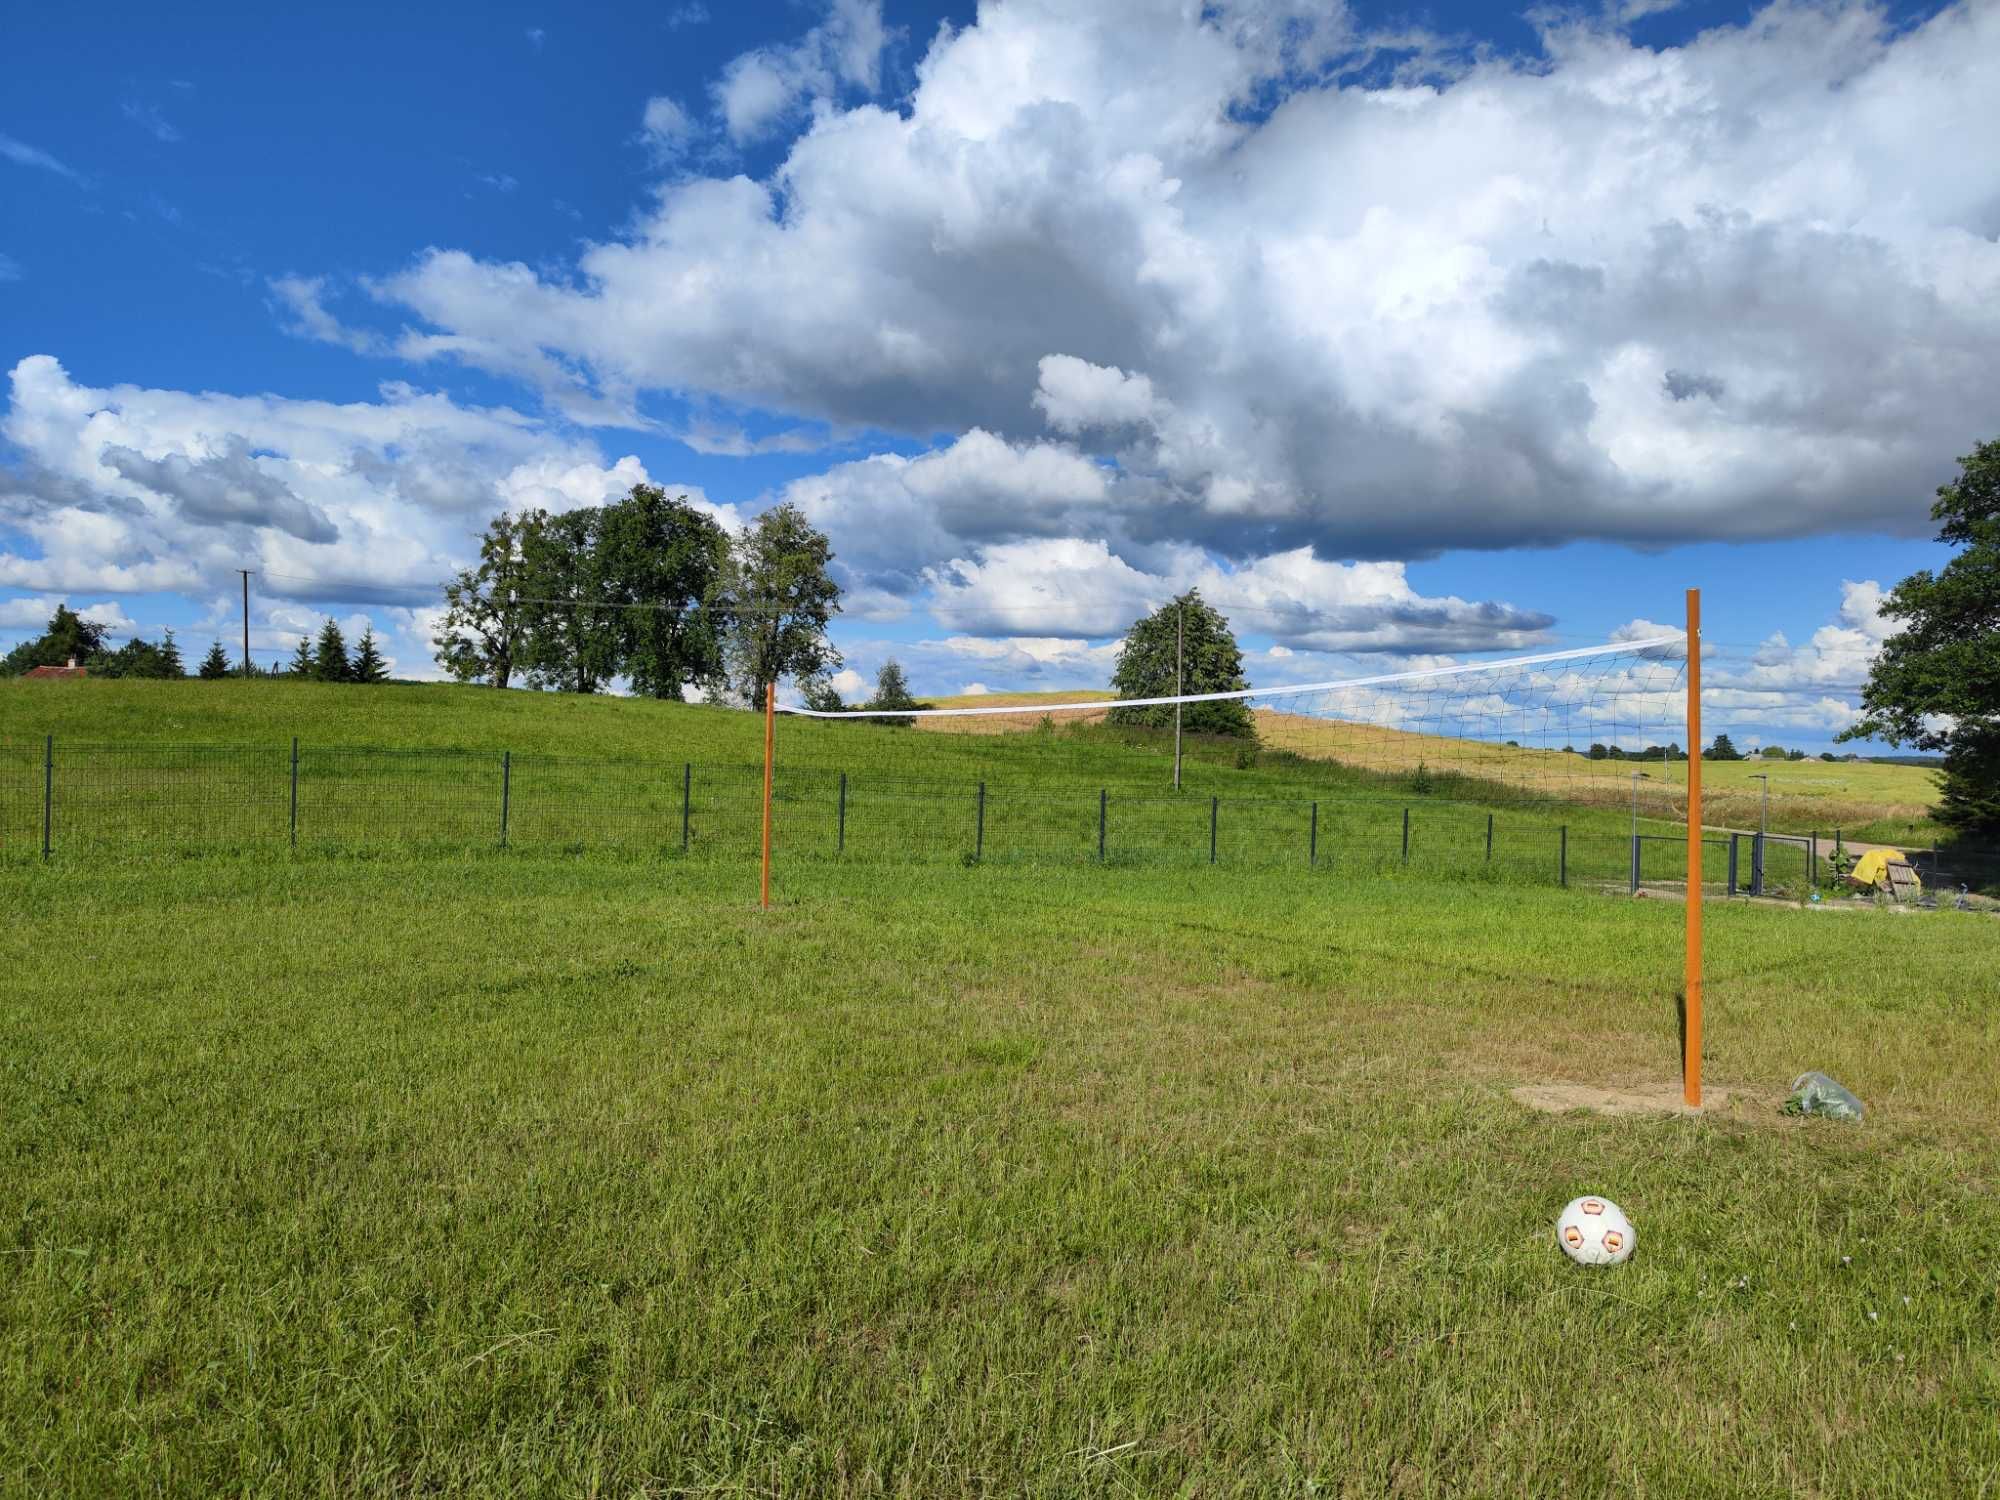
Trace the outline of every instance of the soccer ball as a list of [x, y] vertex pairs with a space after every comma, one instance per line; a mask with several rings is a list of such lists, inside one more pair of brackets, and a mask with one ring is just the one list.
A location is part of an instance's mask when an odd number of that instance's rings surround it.
[[1609, 1265], [1622, 1263], [1632, 1255], [1636, 1245], [1636, 1232], [1624, 1212], [1606, 1198], [1585, 1195], [1570, 1202], [1559, 1216], [1556, 1227], [1557, 1240], [1563, 1251], [1581, 1265]]

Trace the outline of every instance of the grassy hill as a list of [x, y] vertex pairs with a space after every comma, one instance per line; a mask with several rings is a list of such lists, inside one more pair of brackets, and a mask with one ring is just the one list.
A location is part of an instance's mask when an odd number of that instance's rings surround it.
[[[0, 682], [0, 843], [38, 844], [43, 736], [56, 735], [63, 827], [71, 842], [98, 828], [111, 843], [143, 823], [152, 839], [268, 837], [284, 819], [291, 740], [301, 741], [305, 835], [346, 840], [400, 819], [415, 833], [453, 843], [489, 837], [503, 751], [510, 756], [509, 838], [595, 844], [618, 822], [617, 842], [678, 846], [685, 820], [691, 849], [705, 830], [736, 849], [754, 841], [762, 722], [742, 710], [631, 699], [414, 684], [370, 688], [236, 678], [223, 681]], [[1575, 840], [1578, 864], [1610, 878], [1624, 869], [1632, 765], [1286, 715], [1260, 715], [1265, 747], [1189, 735], [1181, 794], [1171, 791], [1172, 734], [1108, 726], [1095, 714], [1043, 725], [1045, 694], [961, 701], [1019, 703], [1023, 715], [996, 720], [925, 722], [923, 730], [783, 718], [779, 723], [779, 816], [796, 848], [892, 854], [1094, 854], [1101, 790], [1120, 807], [1106, 857], [1164, 852], [1196, 859], [1215, 858], [1282, 860], [1311, 855], [1319, 831], [1327, 847], [1402, 851], [1401, 807], [1415, 805], [1416, 844], [1442, 860], [1485, 863], [1485, 816], [1494, 815], [1503, 854], [1510, 838], [1536, 871], [1554, 870], [1559, 836]], [[1769, 762], [1773, 829], [1922, 840], [1930, 775], [1920, 768]], [[1709, 826], [1756, 826], [1756, 789], [1746, 764], [1710, 765]], [[1663, 836], [1684, 819], [1683, 766], [1647, 768], [1641, 826]]]
[[[1554, 800], [1600, 806], [1627, 806], [1634, 771], [1642, 772], [1641, 809], [1659, 818], [1685, 821], [1687, 764], [1594, 759], [1556, 749], [1522, 748], [1387, 729], [1380, 726], [1267, 711], [1257, 717], [1265, 742], [1297, 755], [1395, 775], [1411, 774], [1419, 765], [1533, 790]], [[1927, 843], [1937, 835], [1929, 817], [1938, 792], [1933, 768], [1915, 763], [1754, 760], [1704, 763], [1704, 824], [1713, 827], [1756, 828], [1762, 813], [1762, 775], [1769, 776], [1770, 828], [1781, 833], [1842, 830], [1860, 839]], [[940, 707], [1009, 706], [1030, 714], [1036, 709], [1097, 694], [1066, 692], [977, 695], [930, 700]], [[951, 732], [1019, 726], [1020, 720], [931, 721], [925, 726]], [[1053, 715], [1060, 722], [1101, 723], [1103, 710]]]

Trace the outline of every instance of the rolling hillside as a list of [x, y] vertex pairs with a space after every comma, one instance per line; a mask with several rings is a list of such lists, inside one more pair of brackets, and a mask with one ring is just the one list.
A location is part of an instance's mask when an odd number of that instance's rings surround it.
[[[747, 765], [761, 761], [761, 724], [754, 714], [708, 706], [434, 684], [401, 684], [372, 689], [270, 679], [190, 681], [0, 682], [0, 756], [12, 762], [38, 754], [47, 733], [67, 744], [288, 746], [295, 735], [309, 748], [482, 751], [562, 757]], [[1235, 742], [1188, 737], [1184, 786], [1234, 795], [1316, 795], [1329, 791], [1401, 793], [1423, 764], [1453, 800], [1513, 806], [1525, 798], [1615, 811], [1627, 807], [1638, 770], [1642, 815], [1667, 821], [1685, 820], [1685, 764], [1651, 765], [1500, 746], [1286, 714], [1262, 714], [1265, 752], [1246, 765]], [[1171, 735], [1103, 726], [1101, 713], [1052, 715], [1054, 734], [1040, 731], [1040, 707], [1077, 698], [1076, 693], [991, 695], [935, 701], [941, 706], [1019, 706], [1019, 717], [919, 721], [922, 731], [782, 718], [779, 728], [781, 766], [923, 777], [1159, 787], [1171, 779]], [[1759, 815], [1759, 773], [1769, 776], [1774, 831], [1844, 830], [1856, 837], [1923, 842], [1932, 836], [1933, 773], [1922, 767], [1859, 763], [1705, 762], [1705, 824], [1755, 828]]]

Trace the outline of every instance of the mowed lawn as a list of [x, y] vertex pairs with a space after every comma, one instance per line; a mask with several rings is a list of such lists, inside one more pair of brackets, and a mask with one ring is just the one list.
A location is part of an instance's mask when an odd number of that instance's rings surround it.
[[[1712, 908], [1709, 1072], [1735, 1099], [1699, 1121], [1537, 1115], [1507, 1095], [1524, 1081], [1634, 1086], [1673, 1080], [1680, 907], [1572, 891], [1199, 870], [787, 867], [768, 915], [746, 864], [487, 854], [459, 859], [220, 859], [0, 870], [0, 1177], [13, 1223], [0, 1259], [0, 1489], [41, 1494], [1143, 1495], [1644, 1494], [1982, 1495], [2000, 1485], [1999, 922], [1973, 915]], [[1611, 1272], [1573, 1268], [1553, 1246], [1555, 1212], [1582, 1191], [1610, 1194], [1638, 1223], [1637, 1259]], [[1784, 1086], [1805, 1067], [1826, 1068], [1870, 1104], [1861, 1127], [1780, 1118]]]

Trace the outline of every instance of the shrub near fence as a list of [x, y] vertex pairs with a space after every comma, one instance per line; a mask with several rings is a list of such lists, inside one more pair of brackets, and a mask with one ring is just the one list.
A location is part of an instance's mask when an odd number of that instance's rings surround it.
[[[92, 857], [233, 850], [519, 847], [755, 858], [760, 845], [761, 769], [758, 765], [598, 759], [486, 751], [102, 744], [49, 741], [0, 753], [0, 858]], [[773, 781], [776, 842], [785, 860], [829, 858], [896, 863], [966, 860], [1294, 866], [1338, 873], [1400, 868], [1548, 882], [1619, 879], [1628, 856], [1622, 830], [1568, 822], [1575, 809], [1496, 808], [1429, 797], [1237, 795], [1035, 779], [1004, 762], [991, 780], [779, 766]]]

